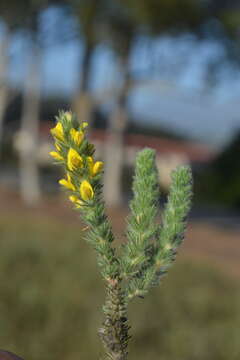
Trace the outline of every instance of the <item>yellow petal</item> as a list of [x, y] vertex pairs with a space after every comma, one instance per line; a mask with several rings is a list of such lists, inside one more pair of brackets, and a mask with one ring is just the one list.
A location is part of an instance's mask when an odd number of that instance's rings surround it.
[[92, 171], [93, 176], [94, 176], [100, 172], [101, 170], [102, 172], [103, 166], [103, 162], [99, 161], [97, 161], [94, 165]]
[[70, 189], [69, 182], [65, 179], [61, 179], [59, 180], [59, 184], [60, 184], [65, 187], [69, 189]]
[[77, 208], [80, 208], [82, 205], [83, 204], [81, 200], [80, 199], [79, 200], [77, 196], [73, 195], [71, 195], [70, 197], [69, 195], [69, 200], [75, 204]]
[[76, 189], [74, 185], [73, 185], [71, 181], [65, 179], [61, 179], [60, 181], [59, 179], [59, 183], [63, 186], [70, 190], [75, 191]]
[[82, 131], [78, 131], [73, 128], [70, 131], [70, 135], [75, 144], [78, 146], [82, 143], [84, 137], [84, 133]]
[[89, 156], [85, 159], [87, 159], [88, 165], [93, 165], [93, 161], [94, 162], [92, 157], [90, 156]]
[[57, 139], [61, 141], [65, 140], [64, 139], [64, 133], [62, 125], [59, 121], [56, 126], [52, 129], [50, 131], [53, 136]]
[[58, 152], [52, 151], [49, 153], [55, 160], [60, 161], [64, 160], [64, 159]]
[[86, 128], [87, 126], [88, 128], [88, 123], [87, 122], [83, 122], [80, 126], [82, 130]]
[[79, 155], [77, 151], [72, 148], [70, 148], [70, 150], [68, 152], [67, 161], [67, 165], [69, 169], [69, 170], [73, 171], [77, 169], [82, 167], [83, 165], [83, 160], [81, 156]]
[[67, 181], [71, 183], [72, 182], [71, 177], [69, 173], [67, 173]]
[[86, 180], [85, 180], [81, 183], [80, 188], [80, 194], [82, 199], [86, 201], [91, 200], [93, 198], [94, 194], [93, 188], [92, 187], [90, 183]]
[[61, 149], [61, 148], [59, 144], [57, 143], [55, 143], [56, 150], [57, 149], [60, 153]]
[[76, 189], [72, 182], [72, 181], [71, 177], [69, 173], [67, 173], [67, 181], [69, 184], [69, 188], [71, 185], [71, 189], [75, 191]]

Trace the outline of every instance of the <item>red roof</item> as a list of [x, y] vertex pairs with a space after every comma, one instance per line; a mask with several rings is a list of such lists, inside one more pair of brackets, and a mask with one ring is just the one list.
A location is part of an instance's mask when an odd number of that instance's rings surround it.
[[[125, 134], [124, 138], [124, 142], [126, 146], [134, 147], [139, 148], [150, 147], [156, 150], [160, 154], [174, 153], [178, 154], [182, 154], [188, 157], [190, 161], [197, 162], [208, 162], [214, 159], [217, 154], [216, 150], [215, 150], [204, 144], [194, 142], [179, 140], [167, 139], [169, 138], [151, 136], [139, 134]], [[91, 136], [92, 140], [104, 142], [108, 135], [107, 131], [101, 130], [93, 130]]]

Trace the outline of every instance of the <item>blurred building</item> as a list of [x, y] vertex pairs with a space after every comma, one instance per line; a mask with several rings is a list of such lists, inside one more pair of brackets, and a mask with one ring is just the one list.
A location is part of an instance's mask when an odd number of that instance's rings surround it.
[[[150, 147], [156, 150], [156, 159], [160, 177], [160, 183], [163, 188], [167, 190], [171, 181], [170, 174], [178, 165], [190, 164], [193, 170], [198, 170], [207, 165], [216, 157], [217, 153], [216, 151], [207, 145], [194, 142], [171, 139], [163, 137], [138, 134], [126, 133], [124, 136], [124, 150], [125, 154], [124, 159], [124, 165], [127, 167], [133, 168], [135, 161], [137, 152], [143, 148]], [[50, 136], [50, 128], [52, 127], [52, 123], [42, 123], [40, 131], [39, 163], [42, 165], [49, 165], [53, 162], [48, 153], [53, 149], [53, 142]], [[95, 144], [97, 157], [103, 159], [105, 158], [105, 145], [108, 140], [109, 135], [107, 130], [99, 129], [92, 129], [90, 135], [90, 140]]]

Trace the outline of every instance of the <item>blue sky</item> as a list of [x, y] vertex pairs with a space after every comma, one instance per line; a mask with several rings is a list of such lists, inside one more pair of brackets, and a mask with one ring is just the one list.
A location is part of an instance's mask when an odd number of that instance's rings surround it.
[[[231, 66], [226, 60], [223, 47], [215, 41], [198, 42], [193, 36], [185, 35], [177, 39], [169, 37], [161, 38], [150, 41], [145, 38], [140, 39], [136, 45], [131, 60], [131, 67], [142, 81], [140, 85], [134, 88], [130, 97], [130, 111], [136, 121], [143, 122], [147, 120], [150, 126], [157, 126], [170, 129], [217, 146], [225, 144], [240, 127], [240, 70]], [[71, 96], [78, 86], [80, 64], [83, 45], [79, 40], [74, 39], [62, 44], [46, 47], [42, 56], [41, 79], [42, 93], [47, 94], [58, 94]], [[121, 79], [113, 52], [105, 46], [99, 46], [96, 51], [93, 63], [93, 72], [91, 85], [94, 93], [98, 94], [103, 89], [115, 88], [119, 83]], [[23, 36], [14, 36], [11, 46], [9, 78], [13, 86], [22, 86], [28, 63], [28, 48]], [[218, 85], [213, 88], [206, 87], [206, 66], [220, 58], [221, 64], [217, 77]], [[51, 19], [54, 26], [54, 15], [47, 15]]]

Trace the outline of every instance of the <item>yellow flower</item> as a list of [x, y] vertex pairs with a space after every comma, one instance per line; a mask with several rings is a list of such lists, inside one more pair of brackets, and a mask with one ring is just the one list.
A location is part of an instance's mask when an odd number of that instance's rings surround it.
[[64, 160], [64, 159], [58, 152], [52, 151], [49, 153], [55, 160], [60, 161]]
[[87, 122], [83, 122], [80, 126], [82, 130], [86, 128], [87, 126], [88, 128], [88, 123]]
[[69, 170], [73, 171], [77, 169], [77, 168], [81, 168], [83, 165], [83, 160], [81, 156], [79, 155], [77, 151], [72, 148], [70, 148], [68, 152], [67, 159], [67, 165], [69, 169]]
[[75, 144], [78, 146], [82, 143], [84, 137], [84, 133], [82, 131], [78, 131], [73, 128], [70, 131], [70, 135]]
[[67, 172], [67, 179], [63, 179], [59, 180], [59, 183], [63, 186], [70, 190], [75, 191], [76, 189], [74, 185], [72, 183], [70, 175]]
[[99, 161], [97, 161], [94, 165], [92, 171], [93, 176], [94, 176], [100, 172], [102, 170], [103, 166], [103, 162]]
[[61, 141], [64, 141], [64, 133], [62, 124], [59, 121], [56, 126], [52, 129], [50, 131], [53, 136], [57, 139]]
[[90, 183], [86, 180], [82, 181], [82, 182], [80, 186], [80, 194], [82, 199], [86, 201], [91, 200], [93, 198], [94, 194], [93, 188], [92, 187]]
[[87, 159], [90, 175], [94, 176], [102, 170], [103, 166], [103, 162], [99, 161], [98, 161], [94, 164], [93, 158], [89, 156], [88, 158], [87, 156]]
[[71, 195], [70, 197], [69, 195], [69, 200], [75, 204], [77, 208], [80, 208], [83, 204], [83, 203], [80, 199], [79, 200], [77, 196], [73, 195]]

